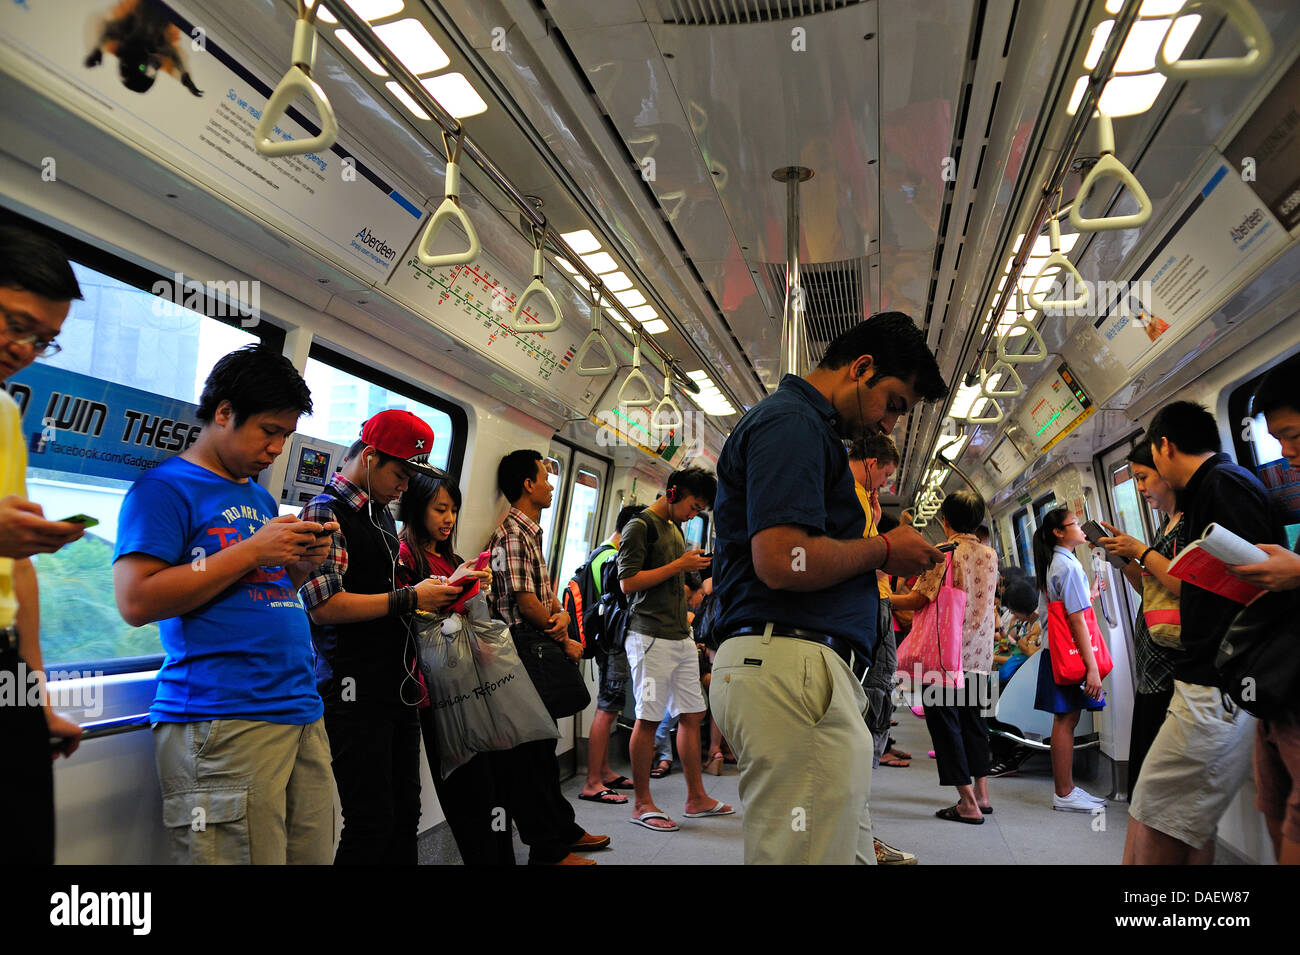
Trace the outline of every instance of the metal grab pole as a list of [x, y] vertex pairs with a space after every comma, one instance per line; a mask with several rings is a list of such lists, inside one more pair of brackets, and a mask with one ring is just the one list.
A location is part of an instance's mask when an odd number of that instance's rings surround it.
[[806, 295], [800, 283], [799, 259], [800, 227], [799, 184], [811, 178], [814, 173], [805, 167], [789, 166], [773, 171], [773, 178], [786, 184], [787, 200], [786, 204], [787, 214], [786, 258], [787, 274], [781, 338], [781, 374], [802, 375], [806, 369]]

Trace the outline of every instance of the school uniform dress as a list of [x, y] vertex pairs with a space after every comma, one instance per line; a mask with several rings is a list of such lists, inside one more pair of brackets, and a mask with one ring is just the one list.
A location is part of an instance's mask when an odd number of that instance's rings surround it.
[[[1048, 568], [1046, 593], [1048, 602], [1063, 601], [1067, 615], [1092, 607], [1088, 582], [1081, 564], [1072, 551], [1058, 544], [1053, 550], [1052, 558]], [[1063, 714], [1081, 710], [1100, 711], [1105, 705], [1104, 694], [1097, 701], [1088, 696], [1080, 685], [1062, 686], [1055, 682], [1051, 665], [1049, 641], [1043, 646], [1035, 698], [1035, 709], [1056, 714]]]

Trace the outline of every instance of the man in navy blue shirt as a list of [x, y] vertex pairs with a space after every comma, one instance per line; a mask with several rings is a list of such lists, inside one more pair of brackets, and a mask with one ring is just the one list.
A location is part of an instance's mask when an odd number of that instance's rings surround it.
[[784, 376], [777, 391], [750, 410], [734, 428], [723, 449], [717, 468], [715, 590], [720, 605], [716, 631], [724, 640], [715, 660], [711, 685], [711, 710], [740, 759], [746, 863], [876, 863], [868, 805], [873, 741], [863, 719], [867, 699], [847, 664], [851, 650], [873, 658], [878, 597], [875, 570], [911, 577], [941, 561], [942, 555], [909, 526], [868, 539], [843, 441], [870, 432], [888, 433], [916, 402], [942, 399], [948, 390], [922, 332], [902, 312], [876, 314], [839, 336], [807, 377]]

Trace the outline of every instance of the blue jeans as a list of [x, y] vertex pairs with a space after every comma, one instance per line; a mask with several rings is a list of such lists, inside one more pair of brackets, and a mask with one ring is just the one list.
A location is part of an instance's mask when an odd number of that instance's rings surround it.
[[655, 762], [665, 761], [671, 764], [672, 760], [672, 742], [671, 737], [677, 726], [678, 717], [671, 713], [666, 713], [664, 717], [660, 722], [656, 731], [655, 740]]

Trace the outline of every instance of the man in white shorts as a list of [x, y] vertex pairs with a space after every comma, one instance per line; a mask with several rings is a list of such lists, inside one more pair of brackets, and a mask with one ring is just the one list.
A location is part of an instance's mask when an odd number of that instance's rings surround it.
[[[1241, 605], [1184, 581], [1180, 594], [1181, 640], [1183, 648], [1174, 672], [1174, 692], [1165, 720], [1146, 758], [1130, 804], [1132, 854], [1124, 860], [1136, 864], [1212, 864], [1218, 822], [1250, 773], [1256, 721], [1223, 692], [1214, 662], [1220, 643]], [[1180, 400], [1163, 407], [1155, 416], [1144, 439], [1150, 443], [1157, 472], [1179, 493], [1185, 513], [1178, 543], [1179, 552], [1203, 534], [1210, 523], [1215, 523], [1252, 542], [1278, 543], [1285, 539], [1271, 509], [1268, 493], [1255, 476], [1222, 453], [1219, 432], [1213, 416], [1200, 405]]]
[[734, 813], [734, 808], [709, 797], [703, 786], [699, 730], [706, 705], [701, 688], [697, 652], [687, 620], [685, 573], [707, 569], [711, 560], [698, 549], [687, 551], [678, 525], [710, 507], [717, 489], [716, 478], [705, 469], [693, 467], [673, 472], [667, 482], [666, 493], [625, 525], [618, 550], [618, 576], [624, 593], [630, 595], [630, 618], [625, 647], [633, 683], [636, 723], [629, 745], [635, 791], [632, 823], [657, 831], [677, 831], [678, 825], [652, 802], [649, 785], [655, 730], [667, 711], [680, 715], [677, 742], [687, 784], [685, 816], [693, 818]]

